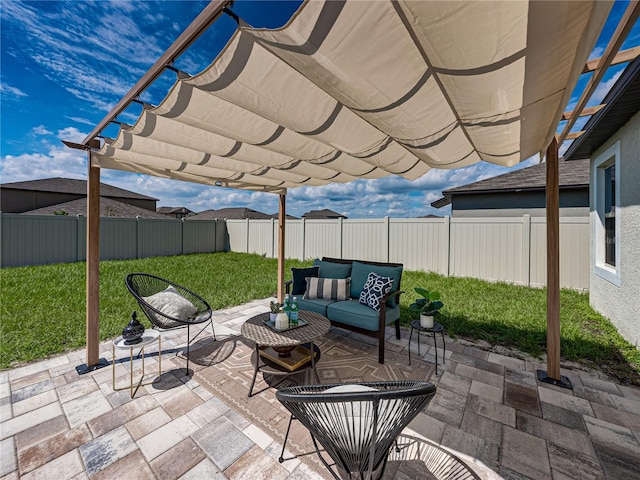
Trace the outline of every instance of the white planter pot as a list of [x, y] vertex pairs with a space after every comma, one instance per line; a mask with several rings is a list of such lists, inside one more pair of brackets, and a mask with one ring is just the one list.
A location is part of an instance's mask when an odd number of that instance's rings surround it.
[[270, 321], [275, 325], [276, 318], [278, 314], [279, 313], [276, 313], [270, 312]]
[[422, 328], [433, 328], [434, 324], [434, 319], [433, 315], [429, 315], [421, 314], [420, 317], [420, 324]]
[[275, 328], [280, 330], [285, 329], [289, 327], [289, 319], [286, 313], [282, 312], [281, 312], [276, 315], [275, 324]]

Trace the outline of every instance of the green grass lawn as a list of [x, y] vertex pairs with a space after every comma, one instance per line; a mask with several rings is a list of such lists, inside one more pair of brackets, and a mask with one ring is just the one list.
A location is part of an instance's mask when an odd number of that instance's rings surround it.
[[[0, 269], [0, 370], [85, 346], [85, 263], [76, 263]], [[100, 338], [105, 339], [119, 335], [138, 306], [123, 284], [127, 273], [140, 271], [168, 278], [202, 295], [216, 310], [275, 295], [277, 280], [277, 260], [255, 255], [228, 252], [100, 262]], [[438, 319], [452, 336], [485, 340], [491, 344], [510, 347], [538, 357], [544, 351], [546, 342], [546, 291], [502, 283], [491, 283], [477, 279], [446, 277], [431, 273], [404, 271], [402, 280], [401, 321], [406, 326], [416, 314], [408, 309], [416, 295], [412, 288], [419, 286], [441, 292], [444, 305]], [[561, 293], [561, 358], [602, 369], [623, 381], [640, 385], [640, 352], [622, 338], [611, 323], [588, 306], [588, 295], [565, 289]], [[291, 267], [306, 265], [310, 263], [287, 259], [286, 272], [289, 279]]]

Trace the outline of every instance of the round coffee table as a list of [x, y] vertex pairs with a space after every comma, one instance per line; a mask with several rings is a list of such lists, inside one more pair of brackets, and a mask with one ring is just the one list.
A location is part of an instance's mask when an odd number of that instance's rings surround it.
[[[299, 315], [301, 320], [308, 323], [288, 330], [278, 331], [264, 323], [269, 321], [269, 312], [262, 313], [247, 320], [241, 327], [241, 336], [255, 343], [255, 368], [248, 396], [251, 397], [257, 374], [259, 370], [269, 374], [286, 376], [296, 373], [305, 368], [312, 368], [319, 382], [316, 366], [316, 357], [320, 357], [320, 349], [314, 345], [314, 340], [324, 335], [329, 331], [331, 324], [327, 318], [317, 313], [308, 311], [301, 311]], [[303, 347], [303, 344], [309, 344], [309, 348]]]

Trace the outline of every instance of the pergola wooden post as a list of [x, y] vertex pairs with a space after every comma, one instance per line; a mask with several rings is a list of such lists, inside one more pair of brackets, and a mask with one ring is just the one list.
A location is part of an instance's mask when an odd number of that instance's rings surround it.
[[[99, 284], [100, 234], [100, 168], [92, 165], [91, 150], [88, 150], [87, 187], [87, 215], [86, 256], [86, 364], [76, 367], [77, 373], [82, 374], [90, 372], [108, 365], [108, 361], [99, 358]], [[99, 148], [99, 140], [93, 140], [89, 146], [95, 148]]]
[[540, 381], [567, 388], [572, 388], [570, 380], [566, 377], [560, 375], [560, 290], [559, 247], [559, 179], [558, 140], [554, 137], [546, 152], [546, 226], [547, 250], [547, 371], [537, 370], [537, 376]]
[[279, 195], [278, 229], [278, 253], [277, 294], [278, 302], [282, 304], [284, 300], [284, 273], [285, 251], [285, 234], [286, 212], [286, 193]]

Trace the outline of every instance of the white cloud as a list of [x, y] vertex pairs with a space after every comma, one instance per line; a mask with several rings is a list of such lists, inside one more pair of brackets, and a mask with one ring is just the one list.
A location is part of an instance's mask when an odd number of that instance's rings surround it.
[[28, 96], [27, 93], [26, 93], [15, 87], [8, 85], [3, 81], [4, 82], [0, 82], [0, 93], [3, 95], [7, 95], [15, 97], [24, 97]]
[[47, 128], [43, 125], [39, 125], [39, 126], [33, 128], [33, 132], [38, 135], [48, 135], [52, 134], [52, 132], [46, 129]]
[[0, 174], [3, 183], [23, 181], [54, 177], [77, 178], [86, 178], [86, 154], [82, 151], [70, 149], [61, 145], [59, 146], [51, 147], [47, 153], [27, 153], [15, 156], [9, 155], [2, 157], [0, 164]]
[[66, 140], [71, 141], [77, 143], [81, 142], [87, 134], [79, 131], [76, 127], [67, 127], [58, 131], [57, 136], [60, 140]]

